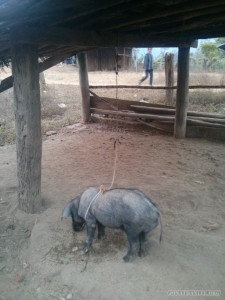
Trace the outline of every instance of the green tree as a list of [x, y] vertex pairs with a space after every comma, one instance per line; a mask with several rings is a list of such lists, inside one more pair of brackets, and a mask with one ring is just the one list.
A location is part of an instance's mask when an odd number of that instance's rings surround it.
[[201, 47], [201, 51], [204, 56], [203, 65], [204, 68], [207, 69], [212, 69], [217, 60], [219, 60], [220, 57], [219, 52], [220, 52], [219, 50], [216, 42], [204, 42], [206, 43], [202, 43], [200, 47]]
[[216, 41], [205, 42], [200, 45], [201, 52], [203, 55], [203, 68], [208, 69], [224, 69], [225, 67], [225, 51], [219, 48], [219, 45], [225, 43], [225, 38], [218, 38], [214, 40]]

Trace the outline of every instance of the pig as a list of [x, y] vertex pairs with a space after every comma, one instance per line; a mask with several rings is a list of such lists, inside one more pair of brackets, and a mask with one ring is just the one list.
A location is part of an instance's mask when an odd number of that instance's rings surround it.
[[161, 227], [160, 234], [160, 240], [161, 242], [162, 232], [161, 216], [159, 211], [155, 204], [144, 193], [137, 189], [115, 188], [103, 192], [96, 188], [92, 187], [87, 189], [81, 194], [69, 202], [63, 210], [63, 217], [72, 217], [72, 226], [75, 231], [81, 231], [86, 223], [87, 229], [87, 236], [83, 250], [86, 254], [90, 250], [97, 225], [98, 229], [98, 238], [103, 239], [105, 235], [105, 227], [121, 229], [126, 233], [129, 245], [127, 253], [123, 258], [125, 262], [130, 261], [131, 257], [138, 252], [139, 256], [142, 257], [146, 255], [145, 245], [146, 238], [146, 234], [154, 229], [160, 223]]

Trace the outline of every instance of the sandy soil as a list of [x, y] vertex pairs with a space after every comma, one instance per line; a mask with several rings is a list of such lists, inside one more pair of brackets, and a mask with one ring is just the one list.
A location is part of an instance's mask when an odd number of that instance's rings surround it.
[[[16, 184], [16, 160], [15, 145], [0, 147], [0, 296], [0, 300], [23, 299], [54, 299], [116, 299], [120, 300], [147, 299], [161, 300], [166, 299], [225, 299], [225, 234], [225, 186], [224, 144], [195, 139], [176, 140], [172, 137], [161, 135], [147, 131], [115, 130], [98, 125], [88, 125], [76, 124], [61, 130], [57, 135], [46, 138], [43, 142], [43, 157], [42, 190], [44, 202], [43, 212], [31, 216], [22, 212], [17, 207]], [[163, 242], [159, 244], [159, 229], [148, 236], [149, 254], [143, 258], [135, 257], [131, 263], [124, 263], [122, 258], [127, 248], [127, 241], [122, 232], [107, 229], [105, 241], [94, 240], [93, 248], [89, 256], [83, 255], [81, 251], [86, 232], [73, 233], [70, 219], [61, 221], [60, 217], [63, 208], [69, 200], [89, 186], [111, 185], [114, 156], [113, 144], [115, 138], [120, 138], [121, 144], [118, 148], [118, 157], [114, 187], [136, 187], [142, 190], [156, 202], [162, 214], [163, 228]], [[170, 290], [220, 290], [221, 297], [171, 296]]]

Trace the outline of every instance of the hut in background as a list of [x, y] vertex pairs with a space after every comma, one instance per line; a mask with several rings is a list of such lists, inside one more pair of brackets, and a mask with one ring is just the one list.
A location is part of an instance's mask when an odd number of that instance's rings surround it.
[[104, 70], [110, 71], [115, 69], [116, 59], [117, 54], [118, 56], [118, 64], [121, 70], [127, 70], [131, 64], [132, 58], [132, 48], [124, 48], [120, 47], [118, 48], [101, 48], [93, 50], [88, 51], [87, 53], [88, 71], [106, 71]]

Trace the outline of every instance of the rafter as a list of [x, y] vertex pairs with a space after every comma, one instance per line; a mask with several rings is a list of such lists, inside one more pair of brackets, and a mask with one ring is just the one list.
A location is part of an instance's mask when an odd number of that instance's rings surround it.
[[[0, 61], [11, 56], [10, 50], [12, 43], [20, 43], [37, 44], [39, 51], [39, 55], [47, 55], [61, 54], [70, 50], [75, 53], [92, 48], [109, 47], [171, 47], [189, 47], [194, 39], [225, 36], [225, 0], [150, 0], [101, 0], [97, 1], [93, 0], [68, 0], [64, 1], [58, 0], [5, 0], [4, 5], [0, 5]], [[14, 37], [10, 37], [10, 32], [15, 29]]]
[[42, 44], [47, 43], [51, 45], [64, 45], [80, 47], [116, 47], [114, 46], [123, 47], [147, 47], [151, 45], [155, 47], [162, 47], [167, 45], [172, 47], [185, 46], [190, 46], [193, 42], [193, 40], [180, 37], [181, 38], [173, 37], [175, 38], [170, 37], [169, 39], [166, 37], [158, 39], [156, 36], [153, 40], [150, 34], [141, 35], [139, 34], [128, 34], [118, 33], [118, 34], [110, 32], [106, 34], [93, 31], [81, 31], [73, 30], [62, 28], [56, 27], [58, 28], [44, 29], [39, 30], [35, 29], [18, 29], [14, 32], [13, 39], [19, 43]]

